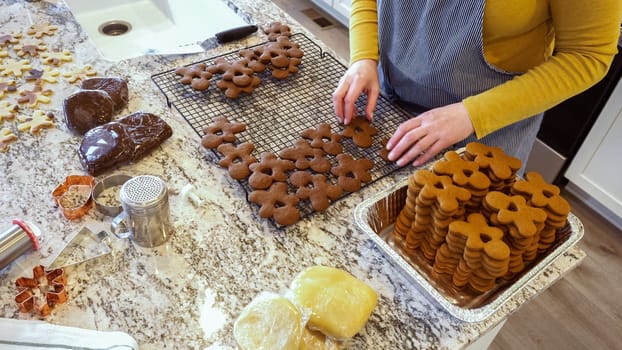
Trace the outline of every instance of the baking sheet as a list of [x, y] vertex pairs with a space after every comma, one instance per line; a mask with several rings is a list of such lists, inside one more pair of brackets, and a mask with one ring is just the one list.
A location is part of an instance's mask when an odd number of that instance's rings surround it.
[[407, 194], [408, 178], [404, 179], [387, 189], [378, 193], [359, 204], [355, 209], [354, 214], [355, 224], [368, 235], [381, 251], [428, 295], [454, 317], [467, 322], [479, 322], [484, 320], [494, 313], [507, 301], [537, 275], [543, 271], [558, 257], [568, 250], [582, 238], [584, 231], [581, 221], [573, 214], [569, 214], [566, 227], [558, 232], [555, 243], [545, 252], [541, 254], [525, 269], [511, 279], [500, 282], [490, 291], [480, 294], [472, 294], [467, 289], [461, 290], [454, 288], [449, 276], [443, 276], [439, 279], [432, 276], [432, 266], [422, 257], [409, 258], [393, 240], [392, 233], [393, 225], [405, 203]]

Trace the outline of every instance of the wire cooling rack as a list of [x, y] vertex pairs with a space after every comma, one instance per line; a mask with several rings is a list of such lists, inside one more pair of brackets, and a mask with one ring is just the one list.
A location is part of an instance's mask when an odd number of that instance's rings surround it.
[[[153, 75], [152, 79], [165, 96], [169, 105], [177, 109], [194, 130], [199, 137], [203, 136], [203, 128], [211, 124], [215, 117], [224, 116], [230, 120], [247, 124], [247, 130], [236, 135], [239, 143], [249, 142], [255, 145], [254, 155], [258, 158], [261, 153], [268, 152], [276, 154], [284, 148], [292, 147], [297, 140], [301, 139], [301, 131], [316, 127], [323, 122], [330, 124], [333, 132], [342, 133], [343, 127], [336, 119], [332, 103], [332, 94], [347, 68], [331, 55], [323, 51], [320, 46], [303, 34], [298, 33], [291, 36], [290, 40], [299, 44], [304, 53], [298, 72], [283, 80], [273, 79], [269, 70], [259, 74], [262, 82], [250, 95], [243, 94], [237, 99], [229, 99], [212, 82], [207, 90], [197, 91], [179, 82], [180, 77], [175, 74], [174, 69]], [[357, 147], [350, 139], [342, 138], [343, 152], [350, 154], [354, 159], [366, 158], [374, 161], [374, 166], [371, 170], [372, 181], [362, 185], [366, 186], [398, 169], [394, 163], [385, 161], [379, 156], [382, 146], [381, 141], [388, 139], [400, 123], [408, 118], [408, 113], [381, 96], [378, 100], [372, 124], [379, 130], [371, 147], [364, 149]], [[234, 51], [190, 64], [200, 63], [211, 64], [220, 56], [228, 61], [239, 59], [238, 51]], [[302, 201], [299, 205], [302, 218], [314, 211], [308, 203]], [[358, 111], [362, 114], [366, 104], [366, 96], [361, 96], [356, 104]], [[239, 181], [248, 195], [252, 190], [246, 180]], [[331, 173], [324, 173], [333, 183], [337, 180]], [[333, 164], [338, 164], [333, 156], [327, 155]], [[214, 151], [219, 159], [220, 154]]]

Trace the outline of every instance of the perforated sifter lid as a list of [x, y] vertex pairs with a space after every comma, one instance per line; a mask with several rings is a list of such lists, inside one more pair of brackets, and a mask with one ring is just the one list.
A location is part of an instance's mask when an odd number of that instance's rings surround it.
[[123, 184], [120, 193], [120, 197], [122, 202], [136, 209], [147, 208], [161, 203], [163, 199], [167, 197], [167, 189], [163, 180], [156, 176], [148, 175], [143, 175], [132, 178]]

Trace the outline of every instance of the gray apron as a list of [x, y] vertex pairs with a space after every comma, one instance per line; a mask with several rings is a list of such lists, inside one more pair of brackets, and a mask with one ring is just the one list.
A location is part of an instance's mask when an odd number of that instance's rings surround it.
[[[416, 108], [430, 109], [458, 102], [469, 96], [474, 95], [501, 84], [513, 78], [515, 73], [506, 72], [489, 64], [484, 58], [482, 37], [483, 19], [485, 0], [378, 0], [379, 47], [380, 51], [379, 68], [380, 84], [383, 95], [414, 112], [421, 112]], [[522, 160], [524, 167], [539, 128], [543, 114], [539, 114], [503, 128], [478, 140], [472, 135], [455, 146], [461, 147], [472, 141], [477, 141], [488, 145], [501, 147], [505, 152]]]

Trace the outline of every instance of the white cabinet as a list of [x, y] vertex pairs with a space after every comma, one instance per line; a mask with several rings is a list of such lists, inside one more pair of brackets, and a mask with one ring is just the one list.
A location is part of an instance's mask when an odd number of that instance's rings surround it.
[[[581, 197], [588, 193], [587, 203], [596, 207], [595, 209], [600, 212], [617, 226], [622, 227], [622, 80], [617, 85], [594, 125], [586, 138], [565, 174], [570, 182], [568, 189]], [[572, 191], [576, 187], [581, 191]]]
[[351, 0], [310, 0], [317, 6], [337, 20], [342, 24], [347, 27], [349, 27], [349, 23], [351, 4]]

